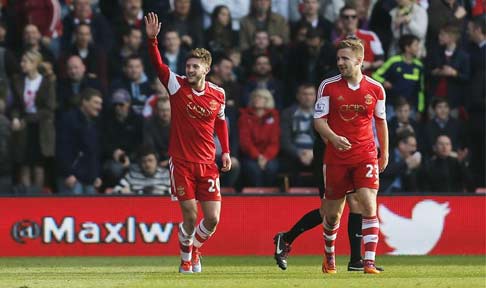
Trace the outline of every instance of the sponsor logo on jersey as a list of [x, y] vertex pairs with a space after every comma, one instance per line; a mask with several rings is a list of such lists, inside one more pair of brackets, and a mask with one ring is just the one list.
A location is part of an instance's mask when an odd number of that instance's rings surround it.
[[360, 113], [361, 114], [365, 114], [366, 110], [366, 106], [359, 104], [344, 104], [339, 106], [339, 114], [342, 120], [347, 121], [351, 121], [358, 117]]
[[209, 117], [212, 115], [212, 111], [209, 110], [203, 107], [202, 107], [191, 101], [186, 105], [186, 109], [189, 116], [189, 117], [194, 118], [204, 119]]

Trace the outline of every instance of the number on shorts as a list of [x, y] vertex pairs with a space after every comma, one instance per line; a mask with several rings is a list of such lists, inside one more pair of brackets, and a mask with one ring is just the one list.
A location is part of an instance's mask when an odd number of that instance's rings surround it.
[[366, 177], [369, 178], [378, 178], [379, 172], [379, 170], [378, 165], [367, 164], [366, 167], [368, 170], [366, 174]]
[[219, 177], [215, 179], [217, 180], [209, 179], [208, 180], [208, 184], [209, 182], [210, 186], [208, 190], [208, 192], [215, 192], [220, 190], [220, 182]]

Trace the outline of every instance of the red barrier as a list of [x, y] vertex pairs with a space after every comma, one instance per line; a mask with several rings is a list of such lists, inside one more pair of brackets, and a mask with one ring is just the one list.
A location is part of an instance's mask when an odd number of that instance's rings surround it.
[[[181, 221], [178, 203], [166, 197], [93, 197], [33, 198], [0, 198], [0, 256], [36, 256], [125, 255], [178, 255], [177, 223]], [[379, 197], [379, 213], [382, 233], [378, 248], [378, 254], [486, 254], [485, 219], [486, 196], [415, 196]], [[286, 230], [308, 211], [319, 206], [319, 200], [314, 196], [230, 197], [224, 197], [221, 220], [216, 233], [203, 249], [204, 253], [210, 255], [271, 255], [273, 251], [273, 237], [276, 232]], [[321, 254], [323, 250], [322, 229], [319, 227], [303, 235], [294, 242], [292, 254]], [[348, 254], [349, 249], [347, 237], [347, 212], [345, 212], [337, 242], [337, 254]]]

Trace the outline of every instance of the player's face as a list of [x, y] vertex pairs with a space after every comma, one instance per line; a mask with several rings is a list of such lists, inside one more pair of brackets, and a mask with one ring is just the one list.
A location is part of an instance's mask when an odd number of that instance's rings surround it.
[[449, 156], [452, 150], [452, 146], [450, 138], [446, 136], [441, 136], [437, 138], [436, 145], [436, 152], [439, 157], [445, 157]]
[[206, 75], [209, 71], [209, 69], [208, 65], [204, 64], [201, 59], [195, 58], [189, 58], [186, 63], [186, 75], [187, 79], [190, 84], [196, 84], [203, 79], [204, 79]]
[[142, 169], [145, 175], [149, 175], [150, 176], [155, 174], [157, 169], [157, 160], [155, 156], [156, 155], [151, 154], [142, 158], [141, 163]]
[[346, 49], [339, 49], [337, 52], [337, 65], [340, 72], [343, 77], [346, 78], [352, 77], [361, 69], [362, 59], [357, 57], [353, 51], [349, 48], [344, 48]]

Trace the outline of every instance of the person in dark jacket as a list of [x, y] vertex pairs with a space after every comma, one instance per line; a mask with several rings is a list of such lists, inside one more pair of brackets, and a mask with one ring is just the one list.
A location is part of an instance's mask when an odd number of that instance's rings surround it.
[[465, 192], [471, 182], [471, 178], [470, 173], [464, 163], [460, 162], [457, 157], [452, 157], [452, 142], [448, 135], [438, 135], [434, 148], [435, 154], [425, 165], [424, 170], [424, 187], [425, 192], [439, 192], [452, 193]]
[[96, 188], [101, 187], [100, 170], [100, 136], [96, 119], [101, 112], [103, 99], [100, 91], [88, 88], [82, 92], [80, 108], [64, 113], [58, 125], [57, 152], [58, 180], [58, 193], [63, 194], [96, 194]]

